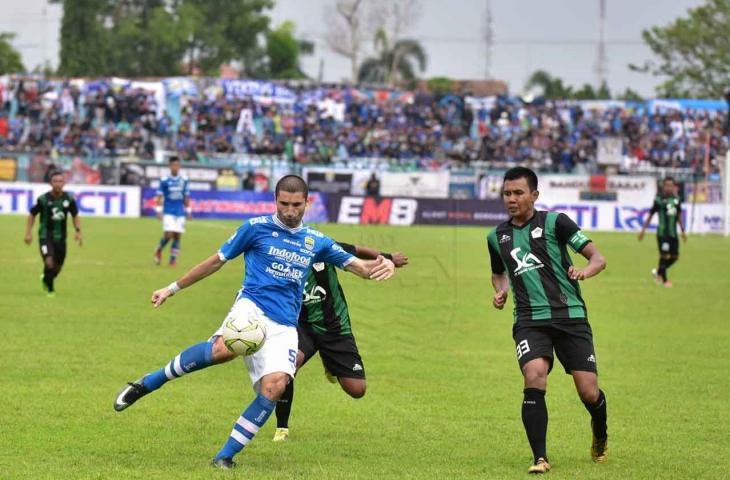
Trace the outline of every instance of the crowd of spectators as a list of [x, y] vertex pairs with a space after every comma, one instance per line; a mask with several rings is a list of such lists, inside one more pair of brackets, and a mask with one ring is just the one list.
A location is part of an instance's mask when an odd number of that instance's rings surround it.
[[508, 100], [492, 102], [487, 106], [466, 102], [460, 97], [437, 98], [425, 94], [409, 96], [409, 101], [388, 100], [352, 95], [348, 89], [330, 88], [318, 100], [289, 103], [257, 102], [250, 98], [231, 99], [216, 90], [182, 101], [176, 114], [163, 110], [156, 96], [140, 89], [106, 87], [84, 92], [70, 84], [47, 92], [40, 89], [37, 82], [17, 82], [7, 86], [0, 102], [0, 151], [29, 151], [89, 157], [132, 155], [145, 159], [153, 158], [156, 150], [174, 151], [186, 161], [203, 161], [213, 155], [235, 153], [270, 155], [301, 163], [327, 163], [361, 157], [383, 158], [434, 165], [469, 164], [478, 160], [500, 166], [524, 162], [542, 170], [566, 172], [586, 170], [596, 162], [600, 137], [620, 137], [624, 144], [623, 169], [629, 171], [643, 166], [692, 167], [703, 164], [707, 152], [711, 161], [723, 157], [728, 148], [727, 112], [679, 111], [650, 112], [642, 108], [583, 108], [577, 103], [552, 102], [527, 104]]

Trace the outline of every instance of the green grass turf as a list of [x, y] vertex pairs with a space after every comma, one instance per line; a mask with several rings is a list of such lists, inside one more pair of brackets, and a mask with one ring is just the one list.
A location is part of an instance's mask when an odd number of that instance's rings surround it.
[[[123, 383], [161, 366], [188, 345], [203, 340], [220, 325], [240, 284], [242, 268], [239, 260], [155, 310], [148, 304], [151, 291], [167, 284], [220, 246], [238, 225], [233, 222], [193, 221], [184, 237], [179, 267], [153, 266], [151, 253], [159, 237], [159, 224], [150, 219], [131, 220], [83, 218], [85, 246], [70, 245], [66, 266], [57, 282], [58, 297], [46, 299], [38, 282], [41, 265], [37, 248], [23, 245], [23, 217], [0, 216], [3, 246], [0, 252], [0, 371], [0, 479], [33, 479], [362, 478], [523, 478], [531, 456], [520, 419], [521, 382], [511, 337], [511, 313], [493, 310], [484, 228], [322, 226], [323, 231], [340, 240], [407, 252], [412, 263], [389, 283], [379, 284], [341, 273], [369, 382], [368, 395], [355, 401], [326, 381], [316, 358], [301, 371], [297, 383], [290, 442], [272, 444], [273, 418], [238, 458], [240, 468], [234, 472], [213, 472], [207, 463], [226, 439], [234, 420], [253, 397], [246, 370], [239, 360], [176, 380], [122, 413], [113, 412], [112, 401]], [[549, 450], [553, 479], [632, 478], [728, 478], [728, 434], [729, 259], [730, 239], [693, 236], [682, 248], [682, 259], [670, 271], [674, 289], [656, 287], [648, 274], [656, 259], [656, 242], [652, 236], [639, 244], [633, 234], [592, 234], [608, 261], [608, 270], [583, 284], [594, 332], [602, 384], [609, 404], [610, 461], [605, 465], [591, 464], [589, 418], [575, 393], [571, 379], [557, 367], [549, 379]]]

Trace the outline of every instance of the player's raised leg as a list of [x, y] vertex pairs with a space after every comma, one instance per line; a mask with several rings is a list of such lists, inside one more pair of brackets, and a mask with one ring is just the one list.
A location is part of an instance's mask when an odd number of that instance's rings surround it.
[[136, 381], [128, 383], [117, 396], [114, 405], [115, 411], [122, 411], [130, 406], [142, 397], [158, 389], [169, 381], [216, 364], [224, 363], [233, 359], [237, 356], [226, 348], [221, 337], [216, 335], [213, 341], [201, 342], [186, 349], [176, 356], [164, 366]]
[[607, 461], [608, 453], [607, 416], [607, 403], [605, 393], [598, 387], [597, 377], [596, 373], [584, 371], [573, 371], [572, 374], [576, 388], [580, 397], [591, 417], [592, 438], [591, 455], [594, 462], [603, 463]]

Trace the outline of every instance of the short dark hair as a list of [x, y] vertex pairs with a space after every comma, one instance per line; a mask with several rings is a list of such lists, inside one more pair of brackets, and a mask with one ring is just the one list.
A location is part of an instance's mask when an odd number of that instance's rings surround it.
[[504, 175], [503, 182], [509, 180], [516, 180], [520, 178], [525, 178], [529, 187], [530, 191], [535, 191], [538, 187], [538, 180], [537, 176], [534, 171], [526, 167], [513, 167], [507, 171]]
[[677, 184], [676, 183], [675, 179], [671, 176], [666, 176], [662, 181], [662, 183], [666, 183], [667, 181], [671, 181], [673, 184]]
[[291, 193], [303, 193], [306, 200], [308, 197], [308, 187], [304, 179], [296, 175], [286, 175], [277, 182], [275, 189], [275, 197], [278, 197], [280, 191]]
[[62, 170], [58, 169], [52, 169], [48, 174], [48, 178], [49, 182], [51, 181], [53, 177], [58, 176], [64, 176], [64, 172]]
[[170, 156], [168, 160], [168, 164], [175, 162], [180, 162], [180, 158], [176, 155], [172, 155], [174, 156]]

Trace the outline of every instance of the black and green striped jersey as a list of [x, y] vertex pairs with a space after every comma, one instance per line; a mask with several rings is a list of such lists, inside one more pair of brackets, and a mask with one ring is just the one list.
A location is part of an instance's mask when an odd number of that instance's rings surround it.
[[[347, 303], [345, 296], [337, 275], [336, 267], [328, 263], [313, 263], [306, 279], [303, 296], [303, 303], [299, 318], [300, 324], [306, 324], [317, 333], [333, 335], [351, 335], [352, 331]], [[356, 249], [352, 244], [338, 243], [347, 252], [354, 255]]]
[[681, 211], [681, 200], [675, 195], [665, 197], [660, 195], [656, 197], [651, 210], [651, 214], [658, 213], [658, 220], [657, 235], [661, 237], [668, 237], [677, 238], [677, 225]]
[[55, 242], [61, 242], [66, 240], [67, 218], [69, 213], [75, 217], [78, 213], [77, 203], [69, 193], [63, 191], [60, 196], [56, 197], [50, 191], [38, 197], [36, 204], [31, 208], [30, 213], [34, 215], [40, 214], [39, 229], [39, 239]]
[[561, 213], [541, 211], [536, 211], [531, 220], [521, 227], [514, 226], [508, 221], [499, 225], [488, 234], [487, 241], [490, 255], [492, 272], [497, 275], [507, 272], [513, 293], [515, 322], [587, 319], [587, 310], [577, 282], [570, 279], [566, 271], [573, 264], [565, 246], [569, 246], [576, 252], [580, 252], [590, 241], [569, 217]]

